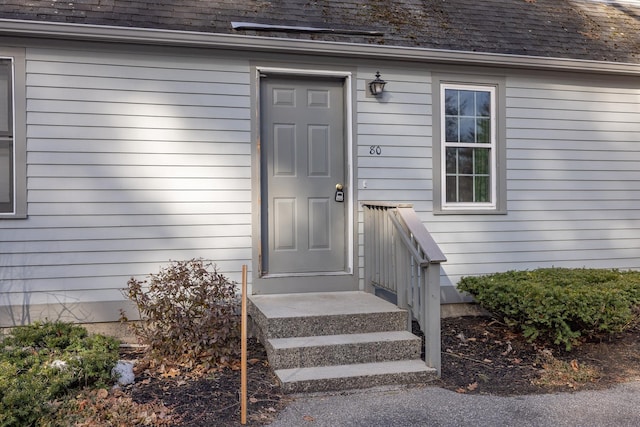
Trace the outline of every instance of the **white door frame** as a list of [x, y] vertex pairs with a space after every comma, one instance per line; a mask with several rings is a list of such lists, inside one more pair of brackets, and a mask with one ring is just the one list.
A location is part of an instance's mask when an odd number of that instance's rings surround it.
[[[258, 129], [260, 125], [261, 117], [260, 106], [260, 74], [302, 76], [335, 77], [344, 79], [344, 100], [345, 110], [344, 114], [346, 153], [346, 180], [347, 185], [345, 197], [349, 202], [347, 207], [346, 220], [347, 243], [346, 254], [346, 268], [344, 272], [313, 273], [298, 273], [274, 275], [274, 274], [261, 276], [261, 259], [255, 267], [254, 279], [263, 279], [280, 277], [315, 276], [355, 275], [354, 262], [355, 241], [354, 236], [354, 212], [355, 200], [353, 164], [353, 127], [352, 72], [346, 71], [324, 70], [296, 68], [290, 68], [263, 66], [257, 66], [255, 78], [257, 83], [257, 112], [256, 117]], [[259, 212], [258, 224], [259, 236], [258, 240], [260, 245], [263, 238], [261, 231], [262, 218]], [[260, 171], [257, 175], [259, 182], [261, 178]], [[258, 193], [262, 185], [258, 183]]]

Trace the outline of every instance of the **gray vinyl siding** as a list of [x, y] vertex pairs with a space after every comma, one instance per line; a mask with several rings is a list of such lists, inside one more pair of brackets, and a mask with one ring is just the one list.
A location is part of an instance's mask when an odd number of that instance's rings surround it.
[[[432, 177], [432, 103], [430, 74], [419, 68], [393, 69], [379, 69], [382, 77], [387, 82], [386, 91], [381, 98], [367, 97], [368, 84], [378, 69], [361, 67], [358, 71], [357, 82], [358, 91], [356, 108], [357, 112], [356, 134], [357, 144], [357, 177], [358, 197], [359, 201], [386, 201], [412, 204], [416, 210], [424, 214], [431, 211], [433, 182]], [[358, 254], [360, 278], [364, 278], [364, 259], [363, 212], [358, 205]], [[380, 146], [381, 151], [380, 155], [370, 153], [371, 146]]]
[[449, 260], [444, 267], [443, 284], [455, 284], [461, 276], [483, 274], [514, 269], [530, 269], [553, 266], [640, 269], [640, 136], [640, 89], [632, 81], [578, 78], [521, 76], [507, 78], [507, 216], [483, 217], [471, 215], [446, 217], [425, 217], [425, 222]]
[[[77, 304], [122, 300], [121, 290], [132, 275], [143, 277], [171, 261], [199, 257], [214, 260], [222, 271], [238, 281], [242, 264], [251, 263], [251, 137], [248, 61], [213, 57], [164, 56], [134, 52], [98, 52], [86, 50], [27, 49], [27, 134], [28, 220], [0, 221], [0, 243], [2, 250], [2, 305], [45, 304]], [[90, 313], [73, 313], [86, 321], [96, 321]]]
[[[115, 319], [126, 281], [133, 275], [143, 277], [171, 261], [200, 257], [213, 260], [231, 278], [239, 281], [242, 263], [253, 267], [256, 210], [257, 174], [250, 169], [257, 152], [249, 60], [168, 50], [164, 52], [27, 48], [27, 219], [0, 221], [0, 322], [6, 322], [8, 306], [13, 320], [25, 321], [25, 307], [51, 305], [60, 311], [47, 312], [49, 318], [65, 309], [81, 322]], [[356, 71], [353, 134], [357, 272], [363, 278], [363, 235], [361, 201], [410, 202], [449, 260], [442, 267], [443, 303], [462, 300], [452, 289], [462, 276], [552, 266], [640, 269], [640, 86], [631, 79], [498, 71], [490, 75], [503, 78], [506, 86], [506, 214], [434, 214], [433, 146], [434, 142], [433, 91], [438, 90], [427, 66], [387, 64], [383, 68], [360, 66]], [[378, 70], [388, 83], [381, 99], [366, 96], [367, 84]], [[92, 303], [110, 308], [98, 314], [88, 308]], [[380, 154], [370, 153], [370, 146], [380, 146]]]

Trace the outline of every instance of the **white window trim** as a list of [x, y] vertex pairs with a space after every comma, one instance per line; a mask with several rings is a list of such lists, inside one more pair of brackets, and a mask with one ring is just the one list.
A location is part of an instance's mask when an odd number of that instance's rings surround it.
[[[443, 82], [440, 86], [440, 139], [439, 143], [441, 148], [440, 158], [441, 204], [441, 211], [448, 211], [458, 210], [465, 211], [476, 211], [480, 210], [495, 211], [497, 207], [498, 190], [497, 185], [497, 134], [496, 125], [497, 119], [496, 96], [496, 89], [495, 85], [462, 84], [460, 83], [447, 83]], [[491, 190], [491, 203], [459, 202], [446, 202], [446, 151], [447, 147], [474, 148], [478, 148], [485, 147], [490, 148], [491, 164], [490, 174]], [[466, 143], [446, 143], [446, 112], [445, 104], [446, 100], [445, 93], [445, 89], [484, 91], [490, 92], [491, 102], [490, 125], [490, 130], [491, 140], [490, 144]]]

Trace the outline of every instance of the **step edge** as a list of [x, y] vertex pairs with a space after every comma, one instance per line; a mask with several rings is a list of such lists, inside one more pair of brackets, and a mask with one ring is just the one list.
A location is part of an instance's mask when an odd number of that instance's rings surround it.
[[366, 344], [378, 342], [391, 343], [396, 342], [417, 341], [421, 341], [421, 338], [407, 331], [387, 331], [363, 333], [308, 336], [299, 337], [277, 338], [272, 338], [268, 339], [269, 345], [275, 350], [283, 350], [329, 346], [343, 345]]

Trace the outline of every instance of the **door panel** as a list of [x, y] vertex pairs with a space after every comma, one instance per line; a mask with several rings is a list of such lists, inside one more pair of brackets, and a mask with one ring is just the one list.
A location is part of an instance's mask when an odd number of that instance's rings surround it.
[[346, 217], [347, 203], [335, 201], [336, 185], [345, 182], [345, 155], [344, 102], [343, 81], [339, 79], [318, 79], [279, 76], [275, 77], [263, 77], [261, 84], [261, 154], [262, 174], [261, 178], [262, 250], [262, 273], [281, 274], [344, 272], [346, 268]]

